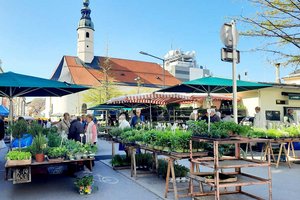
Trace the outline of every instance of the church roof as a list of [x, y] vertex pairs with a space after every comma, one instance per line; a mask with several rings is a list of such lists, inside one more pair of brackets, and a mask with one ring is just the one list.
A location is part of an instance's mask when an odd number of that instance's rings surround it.
[[[141, 83], [143, 87], [159, 87], [163, 85], [163, 70], [160, 65], [150, 62], [132, 60], [116, 58], [110, 58], [95, 56], [93, 61], [90, 64], [82, 62], [78, 57], [74, 56], [64, 56], [55, 71], [51, 78], [51, 79], [63, 81], [62, 74], [63, 68], [67, 67], [70, 76], [73, 83], [78, 84], [92, 86], [99, 86], [101, 80], [104, 80], [105, 76], [102, 70], [109, 66], [108, 75], [110, 79], [120, 85], [138, 86], [137, 85], [136, 77], [140, 77]], [[180, 83], [181, 82], [177, 79], [167, 71], [165, 71], [165, 80], [166, 86], [172, 86]], [[107, 62], [105, 61], [110, 60]]]

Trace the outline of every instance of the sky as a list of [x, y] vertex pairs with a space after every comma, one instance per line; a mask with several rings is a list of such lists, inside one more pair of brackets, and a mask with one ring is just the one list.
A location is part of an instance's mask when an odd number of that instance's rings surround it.
[[[242, 15], [247, 16], [254, 16], [257, 9], [244, 0], [128, 0], [90, 0], [91, 16], [95, 26], [95, 55], [154, 62], [158, 63], [161, 61], [139, 54], [139, 51], [144, 51], [162, 58], [170, 49], [180, 49], [184, 51], [196, 51], [197, 60], [198, 64], [210, 69], [214, 76], [232, 78], [231, 63], [222, 62], [220, 58], [220, 50], [223, 46], [220, 37], [221, 26], [226, 22], [230, 22], [231, 18]], [[61, 59], [63, 55], [76, 55], [76, 45], [77, 34], [76, 29], [81, 16], [82, 0], [33, 0], [27, 1], [23, 0], [0, 0], [0, 17], [1, 21], [0, 42], [0, 57], [4, 71], [11, 71], [46, 78], [50, 78]], [[253, 38], [239, 37], [238, 49], [241, 53], [240, 58], [241, 62], [237, 66], [237, 71], [244, 80], [244, 72], [248, 73], [247, 80], [273, 82], [275, 78], [274, 66], [267, 61], [267, 54], [260, 52], [250, 52], [248, 51], [263, 42]], [[281, 70], [281, 77], [285, 76], [293, 71], [293, 68], [286, 68]], [[245, 25], [237, 24], [238, 30], [245, 30]]]

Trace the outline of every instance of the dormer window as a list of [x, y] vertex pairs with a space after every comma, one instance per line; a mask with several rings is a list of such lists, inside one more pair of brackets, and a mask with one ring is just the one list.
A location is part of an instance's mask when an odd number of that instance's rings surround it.
[[86, 32], [86, 38], [89, 38], [90, 34], [89, 36], [89, 32]]

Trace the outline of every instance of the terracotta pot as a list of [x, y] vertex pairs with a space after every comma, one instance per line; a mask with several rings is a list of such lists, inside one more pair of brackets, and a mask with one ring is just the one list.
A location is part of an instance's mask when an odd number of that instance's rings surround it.
[[43, 162], [44, 160], [44, 154], [36, 154], [35, 156], [36, 162]]

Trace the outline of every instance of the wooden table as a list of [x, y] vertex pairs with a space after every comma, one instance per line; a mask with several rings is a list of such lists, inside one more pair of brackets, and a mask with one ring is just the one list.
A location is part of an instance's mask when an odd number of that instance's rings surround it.
[[[260, 185], [268, 185], [269, 200], [273, 199], [272, 198], [272, 177], [270, 165], [270, 148], [267, 149], [268, 162], [266, 162], [259, 160], [243, 158], [241, 157], [240, 148], [240, 144], [245, 144], [253, 142], [259, 142], [269, 144], [269, 140], [263, 139], [237, 138], [216, 139], [210, 138], [193, 137], [190, 143], [190, 158], [191, 164], [190, 175], [190, 193], [191, 197], [204, 196], [210, 196], [214, 194], [215, 200], [220, 200], [221, 195], [229, 194], [233, 194], [237, 195], [241, 194], [255, 199], [262, 199], [262, 198], [244, 191], [243, 186]], [[194, 157], [192, 141], [197, 142], [205, 143], [209, 143], [213, 144], [213, 157], [208, 157], [196, 158]], [[267, 178], [256, 176], [258, 175], [242, 172], [241, 168], [248, 168], [253, 167], [267, 168]], [[234, 156], [219, 156], [219, 146], [224, 144], [234, 144], [235, 148], [235, 152]], [[206, 176], [202, 172], [194, 171], [194, 165], [197, 164], [213, 169], [213, 173], [209, 171], [204, 173], [213, 175], [213, 182], [209, 182], [202, 179], [203, 175]], [[201, 187], [199, 192], [194, 191], [193, 180], [194, 180], [212, 187], [214, 191], [205, 192]], [[228, 182], [221, 182], [219, 177], [224, 169], [228, 169], [224, 173], [236, 176], [236, 181], [227, 183]], [[227, 190], [228, 187], [235, 188], [234, 190]], [[220, 190], [223, 188], [224, 190]]]
[[[153, 164], [153, 170], [154, 168], [156, 173], [157, 173], [158, 165], [158, 155], [161, 155], [167, 157], [168, 163], [166, 179], [165, 192], [165, 197], [166, 199], [169, 192], [174, 192], [174, 198], [177, 200], [178, 198], [185, 197], [189, 196], [188, 193], [183, 195], [178, 194], [178, 191], [187, 190], [188, 192], [189, 187], [183, 188], [178, 188], [176, 183], [176, 179], [174, 167], [174, 163], [176, 160], [187, 159], [190, 157], [190, 153], [183, 153], [169, 152], [158, 150], [153, 149], [148, 147], [144, 145], [136, 145], [134, 146], [129, 146], [130, 151], [131, 155], [131, 177], [133, 177], [136, 179], [138, 174], [137, 171], [135, 155], [136, 155], [136, 149], [139, 148], [142, 150], [149, 151], [147, 152], [152, 152], [154, 161]], [[207, 152], [197, 152], [193, 154], [198, 157], [207, 156]], [[171, 177], [172, 179], [172, 188], [169, 187], [170, 179]], [[144, 172], [143, 175], [145, 174]]]
[[[75, 164], [87, 162], [88, 163], [87, 167], [91, 172], [92, 170], [94, 158], [85, 158], [87, 159], [73, 160], [53, 161], [50, 162], [46, 160], [43, 162], [36, 162], [34, 159], [32, 163], [23, 165], [9, 165], [6, 161], [5, 168], [5, 180], [12, 180], [15, 182], [13, 183], [18, 183], [15, 180], [16, 176], [20, 177], [19, 183], [21, 183], [31, 182], [31, 169], [34, 167], [46, 167], [54, 165], [58, 165], [75, 163]], [[8, 177], [8, 176], [11, 171], [13, 173], [13, 177]]]
[[[280, 138], [276, 139], [271, 139], [269, 140], [269, 144], [264, 146], [262, 149], [261, 156], [261, 160], [265, 160], [268, 148], [269, 150], [270, 148], [271, 157], [273, 161], [273, 162], [271, 163], [276, 165], [276, 168], [278, 168], [280, 161], [282, 155], [285, 155], [286, 159], [286, 163], [290, 169], [291, 167], [291, 160], [290, 158], [298, 159], [300, 158], [296, 156], [294, 148], [293, 142], [300, 142], [300, 138]], [[277, 159], [276, 159], [274, 151], [274, 144], [280, 145], [279, 146], [279, 153], [276, 155], [278, 156]], [[286, 145], [288, 146], [286, 149]]]

